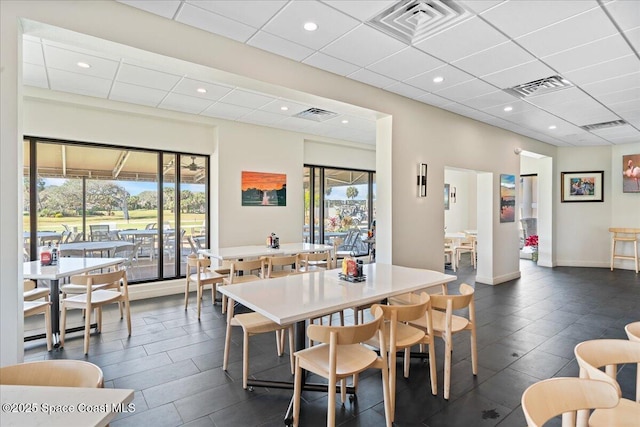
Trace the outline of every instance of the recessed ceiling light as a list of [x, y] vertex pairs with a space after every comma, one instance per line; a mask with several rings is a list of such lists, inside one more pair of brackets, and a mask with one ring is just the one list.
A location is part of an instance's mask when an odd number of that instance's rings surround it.
[[81, 68], [85, 68], [86, 69], [91, 67], [91, 65], [85, 62], [77, 62], [77, 66]]
[[349, 121], [345, 119], [346, 120], [342, 120], [341, 123], [346, 124], [350, 123], [349, 122]]
[[434, 84], [435, 83], [440, 83], [444, 81], [444, 77], [440, 76], [438, 76], [433, 79]]
[[557, 128], [557, 127], [556, 125], [552, 125], [548, 127], [548, 129], [553, 130]]
[[207, 90], [204, 88], [197, 88], [197, 92], [200, 93], [205, 94], [203, 93], [207, 93]]
[[282, 106], [279, 108], [283, 111], [287, 111], [290, 109], [286, 106]]
[[513, 110], [513, 107], [512, 106], [508, 106], [504, 108], [505, 113], [506, 112], [509, 112]]
[[316, 23], [312, 22], [306, 22], [303, 27], [307, 31], [315, 31], [318, 29], [318, 25]]

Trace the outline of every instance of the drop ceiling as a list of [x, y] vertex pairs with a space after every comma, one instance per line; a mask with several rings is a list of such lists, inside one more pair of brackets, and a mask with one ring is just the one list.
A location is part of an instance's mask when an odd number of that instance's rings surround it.
[[[392, 1], [383, 0], [269, 1], [119, 0], [124, 4], [213, 33], [352, 79], [558, 146], [590, 146], [640, 142], [640, 0], [549, 0], [456, 0], [414, 0]], [[359, 142], [375, 144], [375, 114], [335, 104], [319, 105], [287, 99], [174, 69], [163, 68], [160, 63], [133, 61], [125, 56], [77, 47], [74, 43], [48, 39], [46, 35], [26, 32], [24, 44], [24, 84], [43, 88], [252, 123]], [[522, 98], [505, 89], [554, 76], [569, 83], [560, 90], [541, 90]], [[291, 117], [310, 108], [323, 108], [338, 114], [322, 123]], [[586, 131], [582, 126], [622, 120], [624, 125]], [[304, 31], [302, 24], [311, 21], [319, 26], [315, 32]], [[80, 70], [76, 63], [91, 60], [91, 68]], [[384, 27], [393, 22], [400, 25], [401, 32]], [[414, 39], [406, 28], [416, 28]], [[384, 18], [394, 13], [398, 19]]]

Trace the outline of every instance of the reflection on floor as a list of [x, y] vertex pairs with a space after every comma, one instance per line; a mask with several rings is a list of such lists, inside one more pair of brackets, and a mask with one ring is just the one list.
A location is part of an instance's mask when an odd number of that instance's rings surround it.
[[[398, 378], [396, 420], [397, 426], [466, 427], [482, 425], [521, 426], [526, 425], [520, 406], [521, 391], [537, 380], [557, 376], [577, 376], [578, 368], [573, 355], [573, 347], [583, 340], [599, 338], [625, 338], [623, 325], [640, 319], [640, 276], [631, 271], [588, 268], [542, 268], [527, 260], [521, 260], [522, 278], [498, 286], [476, 285], [476, 303], [478, 320], [479, 374], [475, 379], [471, 373], [468, 336], [456, 337], [454, 344], [451, 399], [447, 402], [442, 398], [443, 344], [437, 341], [439, 395], [434, 397], [429, 392], [428, 364], [413, 359], [410, 379]], [[107, 387], [135, 388], [135, 413], [122, 414], [110, 426], [282, 426], [282, 417], [291, 396], [290, 390], [257, 389], [252, 392], [242, 390], [242, 337], [238, 330], [234, 331], [229, 372], [221, 369], [226, 322], [218, 306], [211, 306], [210, 293], [205, 293], [204, 313], [199, 323], [193, 298], [188, 310], [184, 310], [182, 295], [132, 302], [133, 335], [128, 339], [125, 322], [120, 321], [116, 305], [104, 314], [104, 333], [93, 336], [88, 360], [102, 366]], [[362, 376], [357, 398], [341, 407], [338, 399], [336, 419], [339, 426], [384, 426], [382, 399], [378, 375], [372, 373]], [[251, 337], [251, 375], [262, 378], [291, 379], [287, 356], [277, 358], [272, 334]], [[43, 342], [26, 343], [25, 359], [65, 358], [84, 359], [81, 333], [68, 339], [64, 350], [47, 353]], [[300, 425], [325, 426], [326, 394], [309, 392], [305, 393]], [[635, 387], [635, 366], [625, 366], [618, 375], [625, 397], [632, 398]], [[459, 280], [474, 284], [475, 272], [466, 261], [457, 272]], [[37, 327], [30, 318], [24, 329]]]

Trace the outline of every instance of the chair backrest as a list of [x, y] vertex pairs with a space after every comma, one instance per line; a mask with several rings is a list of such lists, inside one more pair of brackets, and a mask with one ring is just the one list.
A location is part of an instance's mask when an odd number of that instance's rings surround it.
[[313, 341], [318, 342], [332, 344], [332, 340], [337, 345], [346, 345], [355, 344], [367, 341], [375, 335], [380, 329], [383, 318], [383, 311], [379, 309], [372, 309], [375, 318], [370, 322], [358, 325], [344, 326], [338, 326], [310, 324], [307, 329], [308, 338]]
[[367, 244], [362, 240], [361, 234], [361, 230], [357, 228], [354, 228], [349, 231], [342, 244], [337, 247], [337, 251], [345, 252], [349, 252], [351, 256], [360, 256], [368, 254], [369, 249]]
[[[597, 340], [591, 340], [580, 343], [575, 347], [574, 352], [580, 368], [580, 376], [595, 380], [608, 382], [616, 388], [620, 397], [621, 395], [620, 386], [616, 380], [617, 370], [617, 365], [635, 363], [640, 368], [640, 342], [635, 342], [626, 340], [612, 339], [601, 339]], [[637, 380], [636, 384], [640, 384], [640, 369], [637, 368]], [[640, 402], [640, 390], [636, 390], [636, 401]], [[599, 369], [605, 367], [605, 372]]]
[[193, 269], [197, 268], [201, 271], [211, 266], [211, 258], [201, 258], [195, 254], [190, 254], [187, 258], [188, 273], [192, 273]]
[[229, 267], [230, 271], [229, 278], [229, 283], [234, 283], [234, 279], [237, 273], [241, 271], [246, 272], [251, 272], [259, 270], [258, 277], [265, 277], [265, 261], [262, 259], [256, 259], [258, 260], [238, 261], [234, 261], [230, 262]]
[[0, 369], [0, 384], [7, 385], [54, 386], [69, 387], [103, 388], [103, 371], [97, 366], [89, 362], [76, 360], [46, 360], [25, 363], [2, 367]]
[[283, 267], [291, 266], [291, 272], [299, 271], [300, 267], [300, 259], [298, 255], [289, 255], [287, 256], [269, 256], [263, 257], [264, 261], [265, 261], [267, 270], [266, 277], [270, 278], [274, 272], [274, 267]]
[[416, 320], [424, 317], [427, 311], [430, 307], [430, 295], [423, 291], [420, 295], [415, 295], [415, 300], [412, 295], [412, 304], [392, 305], [382, 305], [374, 304], [372, 307], [372, 311], [375, 307], [379, 307], [383, 312], [383, 317], [387, 320], [398, 322], [408, 322], [412, 320]]
[[126, 274], [126, 270], [117, 270], [112, 272], [75, 275], [70, 278], [70, 283], [73, 284], [86, 286], [88, 295], [91, 292], [93, 287], [99, 286], [103, 289], [114, 289], [119, 291], [128, 297], [128, 284]]
[[327, 269], [331, 267], [332, 260], [331, 259], [331, 255], [330, 251], [323, 251], [319, 252], [299, 254], [300, 260], [300, 266], [309, 268], [309, 263], [316, 265], [325, 263]]
[[464, 308], [469, 307], [469, 316], [472, 321], [475, 317], [475, 311], [472, 309], [474, 305], [473, 301], [474, 295], [474, 289], [469, 285], [464, 283], [460, 285], [460, 295], [439, 295], [437, 294], [431, 295], [431, 304], [432, 308], [442, 310], [458, 310]]
[[79, 232], [77, 233], [76, 233], [72, 241], [73, 242], [80, 242], [84, 240], [84, 232]]
[[626, 333], [630, 341], [640, 342], [640, 321], [636, 322], [634, 322], [626, 325], [625, 328]]
[[618, 405], [619, 399], [616, 389], [610, 384], [605, 382], [578, 378], [567, 378], [557, 377], [535, 383], [527, 388], [522, 395], [521, 403], [528, 427], [537, 427], [542, 426], [549, 420], [561, 414], [587, 409], [613, 408]]
[[90, 235], [92, 241], [101, 241], [110, 240], [109, 235], [109, 226], [106, 224], [93, 224], [89, 226], [90, 228]]

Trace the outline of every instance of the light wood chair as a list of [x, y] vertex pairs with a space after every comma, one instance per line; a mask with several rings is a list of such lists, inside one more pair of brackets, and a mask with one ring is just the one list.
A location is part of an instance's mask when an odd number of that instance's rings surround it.
[[94, 308], [99, 331], [102, 331], [102, 306], [116, 302], [120, 305], [121, 319], [123, 306], [126, 313], [128, 335], [131, 336], [131, 321], [128, 290], [128, 284], [125, 269], [107, 273], [76, 275], [70, 278], [71, 284], [85, 286], [85, 293], [61, 299], [60, 347], [64, 347], [67, 309], [85, 309], [84, 354], [88, 354], [90, 341], [91, 314]]
[[626, 325], [625, 328], [626, 333], [630, 341], [640, 342], [640, 321], [636, 322], [634, 322]]
[[[582, 342], [575, 346], [574, 352], [580, 368], [580, 377], [607, 382], [615, 387], [618, 398], [623, 395], [616, 379], [617, 375], [618, 365], [625, 364], [636, 364], [636, 401], [622, 398], [615, 407], [608, 409], [599, 409], [593, 412], [588, 419], [588, 424], [593, 427], [606, 426], [638, 426], [640, 421], [640, 343], [626, 340], [608, 339], [601, 339]], [[586, 419], [589, 414], [578, 414], [578, 422], [582, 416]], [[605, 371], [600, 370], [604, 367]]]
[[449, 239], [445, 238], [444, 245], [444, 249], [445, 263], [448, 258], [449, 260], [453, 271], [456, 272], [457, 268], [456, 267], [456, 257], [455, 255], [453, 239]]
[[197, 312], [199, 321], [201, 314], [201, 304], [205, 286], [211, 286], [212, 305], [215, 305], [215, 299], [217, 291], [217, 284], [222, 283], [226, 276], [210, 269], [211, 265], [211, 258], [200, 258], [194, 254], [190, 254], [187, 258], [187, 269], [185, 289], [185, 311], [188, 307], [188, 302], [191, 284], [195, 282], [197, 297]]
[[320, 252], [300, 254], [300, 271], [311, 271], [321, 269], [329, 269], [332, 267], [331, 252], [329, 251]]
[[[430, 296], [431, 301], [433, 325], [433, 334], [442, 338], [445, 342], [444, 385], [444, 398], [448, 401], [450, 393], [451, 361], [451, 355], [453, 348], [453, 335], [465, 331], [470, 331], [470, 338], [473, 376], [478, 374], [477, 355], [476, 326], [475, 316], [474, 289], [467, 284], [460, 284], [460, 295], [440, 295], [434, 294]], [[425, 320], [421, 320], [410, 321], [411, 325], [427, 330], [428, 326]], [[456, 310], [460, 310], [468, 308], [468, 318], [460, 315], [452, 314]]]
[[7, 385], [48, 386], [73, 387], [98, 388], [103, 388], [103, 373], [100, 367], [92, 363], [78, 360], [46, 360], [40, 361], [30, 362], [7, 366], [0, 368], [0, 384]]
[[459, 245], [454, 248], [455, 252], [456, 266], [460, 264], [461, 256], [464, 253], [470, 253], [471, 259], [472, 264], [474, 269], [476, 268], [477, 246], [477, 240], [475, 235], [466, 234], [466, 239]]
[[[640, 264], [638, 252], [638, 239], [640, 235], [640, 228], [612, 228], [614, 227], [608, 229], [612, 234], [612, 244], [610, 268], [612, 272], [614, 268], [614, 260], [617, 259], [633, 260], [635, 263], [635, 272], [638, 273]], [[633, 245], [634, 255], [626, 255], [616, 252], [617, 243], [629, 243]]]
[[[391, 418], [394, 419], [395, 411], [396, 373], [397, 368], [396, 357], [397, 351], [404, 350], [404, 377], [408, 379], [410, 362], [410, 350], [412, 346], [419, 344], [428, 345], [431, 382], [431, 390], [433, 395], [437, 395], [436, 363], [429, 295], [425, 292], [415, 296], [415, 304], [403, 305], [380, 305], [376, 304], [371, 307], [372, 313], [382, 309], [384, 320], [384, 335], [389, 364], [390, 402]], [[425, 320], [429, 334], [422, 329], [409, 325], [408, 321], [419, 320]], [[378, 337], [376, 335], [365, 343], [382, 350]]]
[[[265, 317], [261, 314], [255, 312], [238, 314], [234, 314], [235, 302], [232, 298], [227, 298], [227, 323], [223, 362], [223, 370], [227, 371], [231, 339], [232, 327], [237, 326], [241, 327], [243, 331], [243, 388], [247, 390], [247, 386], [249, 367], [249, 336], [271, 332], [276, 332], [276, 342], [278, 357], [283, 354], [283, 344], [280, 333], [287, 329], [289, 334], [289, 347], [291, 370], [293, 375], [293, 329], [291, 325], [287, 326], [280, 325]], [[225, 286], [231, 286], [238, 283], [244, 283], [261, 279], [264, 275], [265, 263], [263, 259], [247, 261], [235, 261], [230, 263], [230, 273], [229, 277], [224, 279]], [[260, 270], [259, 275], [253, 274], [245, 274], [240, 277], [235, 274], [240, 271], [250, 272]]]
[[[23, 309], [25, 318], [39, 314], [44, 314], [45, 318], [45, 332], [48, 352], [52, 350], [51, 316], [51, 307], [49, 298], [50, 294], [49, 288], [37, 288], [35, 282], [31, 280], [24, 280], [24, 291], [23, 295], [24, 303]], [[43, 299], [45, 301], [39, 301]]]
[[300, 270], [300, 257], [297, 255], [291, 255], [287, 256], [269, 256], [263, 257], [266, 268], [266, 278], [271, 278], [284, 277]]
[[371, 322], [359, 325], [349, 326], [338, 326], [308, 325], [307, 334], [310, 340], [322, 343], [308, 348], [295, 353], [295, 382], [294, 389], [293, 422], [294, 427], [299, 426], [300, 420], [299, 416], [302, 387], [303, 369], [328, 379], [327, 427], [335, 427], [335, 395], [337, 383], [341, 383], [341, 400], [344, 405], [346, 398], [346, 379], [370, 368], [380, 369], [382, 373], [382, 380], [385, 414], [386, 426], [391, 427], [392, 421], [389, 392], [388, 362], [386, 352], [382, 351], [380, 356], [372, 350], [360, 344], [368, 340], [377, 334], [381, 347], [386, 348], [385, 335], [383, 331], [383, 312], [379, 308], [373, 311], [374, 318]]
[[[576, 427], [576, 411], [592, 409], [601, 410], [615, 407], [619, 400], [617, 391], [611, 384], [601, 381], [587, 379], [558, 377], [537, 382], [528, 387], [524, 392], [521, 399], [521, 404], [528, 427], [542, 427], [545, 423], [558, 415], [562, 415], [562, 427]], [[611, 426], [617, 425], [612, 423]]]

